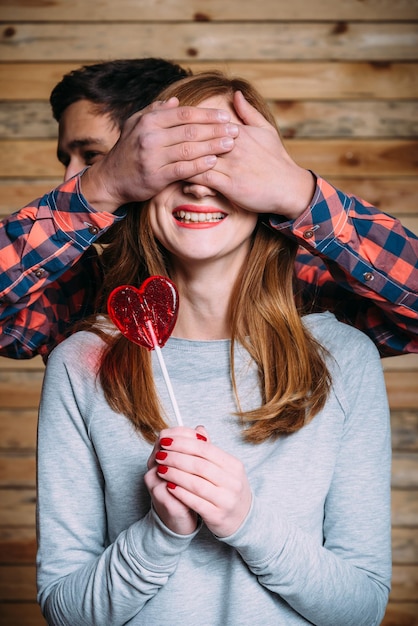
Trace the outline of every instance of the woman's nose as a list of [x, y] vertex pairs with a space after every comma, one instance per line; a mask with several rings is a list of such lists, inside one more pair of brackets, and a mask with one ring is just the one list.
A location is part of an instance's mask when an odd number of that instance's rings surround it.
[[198, 184], [188, 183], [184, 183], [183, 188], [183, 192], [188, 195], [192, 195], [196, 198], [201, 198], [209, 196], [216, 196], [216, 191], [206, 186]]

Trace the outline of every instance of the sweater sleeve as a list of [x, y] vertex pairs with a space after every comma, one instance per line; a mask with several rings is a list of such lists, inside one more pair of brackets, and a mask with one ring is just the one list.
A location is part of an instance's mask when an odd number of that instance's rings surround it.
[[51, 626], [81, 626], [87, 624], [114, 626], [125, 624], [138, 613], [149, 599], [153, 597], [175, 571], [181, 554], [188, 546], [195, 534], [186, 536], [177, 535], [164, 526], [152, 509], [119, 534], [111, 544], [108, 539], [103, 476], [89, 432], [89, 428], [80, 411], [84, 401], [80, 382], [72, 380], [58, 350], [51, 354], [47, 368], [40, 409], [38, 439], [38, 599], [44, 615]]
[[390, 428], [384, 381], [376, 349], [364, 336], [358, 349], [345, 351], [352, 355], [343, 358], [334, 372], [334, 387], [345, 405], [346, 415], [343, 433], [332, 481], [325, 504], [322, 545], [284, 516], [272, 511], [266, 502], [259, 502], [255, 493], [252, 509], [244, 523], [234, 535], [223, 540], [236, 548], [261, 584], [287, 601], [290, 606], [312, 623], [321, 626], [377, 626], [383, 618], [389, 593], [391, 570], [390, 505]]

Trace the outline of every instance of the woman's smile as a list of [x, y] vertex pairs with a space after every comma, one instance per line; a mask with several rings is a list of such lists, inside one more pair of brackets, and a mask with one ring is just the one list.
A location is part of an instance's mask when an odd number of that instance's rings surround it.
[[173, 216], [180, 227], [191, 228], [206, 228], [215, 226], [225, 219], [228, 215], [226, 213], [214, 207], [198, 207], [194, 205], [185, 204], [177, 207], [173, 212]]

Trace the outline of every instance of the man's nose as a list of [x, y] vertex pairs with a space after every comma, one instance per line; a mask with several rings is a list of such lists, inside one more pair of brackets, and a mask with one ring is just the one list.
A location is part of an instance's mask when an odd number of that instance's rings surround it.
[[65, 169], [64, 178], [65, 183], [67, 181], [82, 170], [84, 169], [85, 165], [81, 160], [75, 157], [72, 157], [69, 162]]

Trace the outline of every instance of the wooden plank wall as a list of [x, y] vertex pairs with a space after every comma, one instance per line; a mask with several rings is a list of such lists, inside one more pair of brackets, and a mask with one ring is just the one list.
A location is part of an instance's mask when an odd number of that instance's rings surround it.
[[[6, 215], [60, 182], [63, 170], [55, 158], [56, 125], [51, 118], [48, 102], [49, 91], [65, 72], [82, 64], [120, 57], [164, 56], [196, 70], [217, 66], [253, 80], [273, 106], [289, 151], [303, 165], [312, 168], [344, 190], [356, 193], [390, 213], [395, 214], [412, 230], [418, 233], [418, 114], [418, 0], [257, 0], [96, 0], [90, 3], [83, 0], [0, 0], [0, 215]], [[44, 366], [39, 360], [15, 362], [2, 358], [0, 364], [0, 621], [5, 626], [37, 626], [44, 623], [35, 601], [35, 450], [37, 407]], [[393, 427], [393, 586], [384, 626], [418, 625], [418, 355], [386, 359], [385, 370]]]

